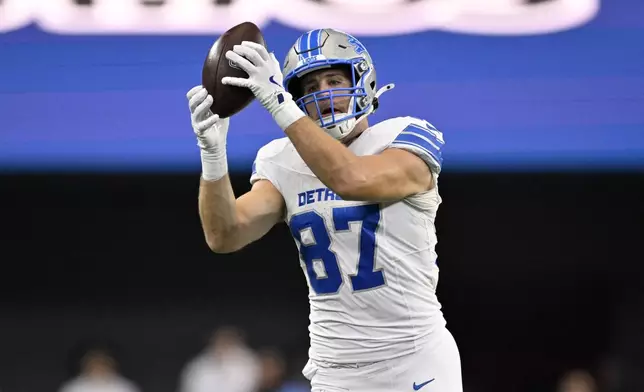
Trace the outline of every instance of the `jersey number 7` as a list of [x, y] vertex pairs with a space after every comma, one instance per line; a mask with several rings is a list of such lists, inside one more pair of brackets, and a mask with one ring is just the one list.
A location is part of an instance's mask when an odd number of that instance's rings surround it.
[[[300, 247], [300, 254], [305, 265], [310, 284], [316, 294], [333, 294], [338, 292], [343, 282], [342, 273], [339, 266], [336, 253], [331, 249], [332, 242], [328, 231], [332, 229], [337, 232], [350, 230], [350, 223], [355, 222], [361, 223], [358, 254], [358, 266], [356, 274], [349, 277], [354, 291], [358, 291], [376, 288], [385, 284], [385, 278], [382, 270], [375, 270], [376, 231], [380, 220], [380, 207], [376, 204], [345, 207], [337, 207], [332, 210], [333, 222], [333, 228], [327, 228], [324, 217], [314, 211], [308, 211], [292, 216], [289, 223], [290, 231]], [[322, 261], [326, 275], [320, 278], [314, 268], [314, 261]], [[309, 229], [312, 236], [305, 244], [302, 240], [302, 233]]]

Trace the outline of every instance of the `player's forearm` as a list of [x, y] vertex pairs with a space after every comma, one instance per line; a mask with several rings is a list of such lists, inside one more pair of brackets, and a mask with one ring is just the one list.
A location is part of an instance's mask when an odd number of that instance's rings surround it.
[[200, 180], [199, 203], [199, 212], [206, 241], [209, 247], [214, 251], [218, 253], [227, 253], [235, 250], [235, 245], [233, 240], [236, 236], [239, 224], [234, 193], [228, 175], [226, 175], [222, 178], [215, 181]]
[[341, 196], [346, 196], [346, 192], [357, 184], [367, 180], [359, 169], [358, 157], [343, 144], [326, 133], [314, 122], [308, 117], [302, 117], [284, 130], [302, 158], [315, 175], [327, 186]]

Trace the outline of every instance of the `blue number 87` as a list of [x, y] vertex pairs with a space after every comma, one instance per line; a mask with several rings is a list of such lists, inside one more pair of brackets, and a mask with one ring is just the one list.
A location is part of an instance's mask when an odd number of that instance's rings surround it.
[[[314, 211], [308, 211], [291, 217], [289, 224], [291, 233], [300, 246], [300, 253], [306, 267], [306, 271], [312, 288], [316, 294], [333, 294], [338, 292], [343, 281], [336, 254], [331, 250], [331, 239], [323, 217]], [[374, 269], [376, 240], [375, 235], [380, 219], [380, 207], [376, 204], [345, 207], [340, 207], [332, 209], [333, 219], [333, 230], [338, 231], [349, 231], [351, 222], [362, 222], [359, 241], [359, 261], [356, 275], [350, 276], [353, 291], [357, 291], [375, 288], [386, 284], [383, 271]], [[319, 278], [314, 268], [315, 260], [322, 261], [327, 275]], [[312, 241], [306, 244], [302, 242], [302, 233], [308, 229], [312, 232]]]

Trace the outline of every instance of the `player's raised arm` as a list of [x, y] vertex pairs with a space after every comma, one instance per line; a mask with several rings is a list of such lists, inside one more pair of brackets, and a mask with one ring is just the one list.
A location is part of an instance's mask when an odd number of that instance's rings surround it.
[[430, 190], [434, 185], [433, 176], [423, 154], [416, 154], [401, 148], [396, 144], [377, 155], [357, 156], [344, 145], [330, 136], [308, 117], [302, 117], [284, 130], [291, 140], [302, 158], [316, 175], [330, 188], [346, 200], [383, 201], [396, 201], [411, 195]]
[[256, 182], [251, 190], [236, 200], [227, 172], [226, 139], [229, 121], [212, 114], [209, 109], [212, 104], [212, 98], [202, 86], [197, 86], [188, 93], [192, 124], [201, 150], [202, 166], [202, 175], [199, 194], [199, 211], [206, 242], [213, 251], [219, 253], [228, 253], [233, 252], [262, 237], [282, 218], [285, 205], [284, 201], [280, 193], [270, 182], [265, 180]]

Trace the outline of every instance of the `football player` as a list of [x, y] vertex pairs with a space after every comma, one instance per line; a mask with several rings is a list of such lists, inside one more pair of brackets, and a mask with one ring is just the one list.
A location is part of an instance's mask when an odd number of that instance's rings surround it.
[[368, 51], [354, 36], [332, 29], [318, 29], [303, 34], [288, 52], [283, 66], [261, 45], [246, 41], [226, 53], [226, 58], [249, 74], [248, 78], [223, 78], [221, 83], [250, 89], [286, 135], [260, 148], [253, 166], [250, 191], [235, 200], [227, 173], [225, 141], [229, 122], [210, 112], [212, 98], [202, 86], [196, 86], [187, 95], [202, 159], [199, 206], [205, 238], [213, 252], [231, 253], [264, 236], [277, 222], [286, 221], [299, 250], [300, 262], [309, 287], [310, 317], [310, 358], [302, 373], [311, 381], [312, 391], [419, 391], [462, 392], [459, 350], [445, 322], [436, 293], [439, 271], [435, 249], [437, 241], [434, 223], [440, 200], [437, 184], [442, 164], [443, 134], [426, 120], [410, 117], [396, 117], [371, 125], [367, 119], [379, 106], [379, 96], [394, 85], [377, 90], [375, 67]]

